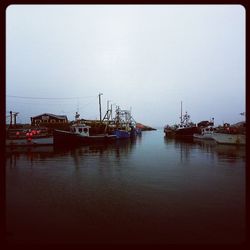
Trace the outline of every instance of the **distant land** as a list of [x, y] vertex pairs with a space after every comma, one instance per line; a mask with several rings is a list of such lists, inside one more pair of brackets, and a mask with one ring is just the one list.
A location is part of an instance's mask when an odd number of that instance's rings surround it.
[[139, 123], [136, 123], [136, 126], [140, 128], [142, 131], [146, 131], [157, 130], [156, 128], [153, 128], [149, 126]]

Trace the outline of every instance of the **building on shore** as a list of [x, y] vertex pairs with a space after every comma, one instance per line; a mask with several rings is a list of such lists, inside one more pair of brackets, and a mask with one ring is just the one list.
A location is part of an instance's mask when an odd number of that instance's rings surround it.
[[68, 120], [67, 116], [63, 115], [57, 115], [48, 113], [44, 113], [33, 117], [31, 117], [31, 126], [44, 126], [55, 125], [55, 126], [64, 124], [68, 124]]

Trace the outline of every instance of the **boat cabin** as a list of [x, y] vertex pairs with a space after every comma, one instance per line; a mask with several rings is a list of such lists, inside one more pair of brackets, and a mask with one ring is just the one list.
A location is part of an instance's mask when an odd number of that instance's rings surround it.
[[193, 127], [194, 125], [190, 123], [191, 124], [183, 124], [185, 125], [180, 124], [178, 125], [178, 129], [185, 128]]
[[82, 136], [89, 136], [89, 130], [91, 127], [84, 124], [75, 124], [70, 127], [70, 132], [75, 133], [73, 134], [78, 134]]
[[209, 126], [201, 128], [201, 133], [202, 135], [213, 134], [216, 130], [217, 129], [212, 126]]

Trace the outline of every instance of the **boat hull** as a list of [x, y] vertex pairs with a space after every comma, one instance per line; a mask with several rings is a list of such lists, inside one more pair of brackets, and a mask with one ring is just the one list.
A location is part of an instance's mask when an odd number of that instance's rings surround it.
[[131, 136], [130, 132], [123, 130], [116, 130], [113, 132], [115, 136], [119, 139], [124, 139], [132, 137]]
[[54, 141], [52, 136], [49, 137], [33, 138], [31, 140], [23, 139], [6, 139], [6, 146], [38, 146], [42, 146], [53, 145]]
[[54, 135], [54, 143], [55, 145], [59, 145], [86, 144], [96, 143], [101, 142], [105, 142], [112, 141], [116, 139], [116, 136], [114, 135], [103, 134], [90, 136], [81, 136], [81, 135], [66, 131], [58, 130], [54, 130], [53, 137]]
[[169, 138], [174, 138], [175, 136], [175, 130], [168, 129], [164, 129], [165, 136]]
[[213, 138], [217, 143], [222, 144], [228, 144], [241, 145], [245, 145], [246, 143], [246, 136], [243, 134], [234, 134], [218, 133], [214, 133], [213, 136]]
[[175, 138], [193, 138], [193, 134], [200, 132], [198, 131], [198, 127], [194, 127], [196, 126], [192, 127], [189, 127], [176, 129], [175, 134]]
[[213, 134], [199, 134], [195, 133], [194, 135], [193, 133], [193, 137], [194, 139], [205, 140], [213, 140]]

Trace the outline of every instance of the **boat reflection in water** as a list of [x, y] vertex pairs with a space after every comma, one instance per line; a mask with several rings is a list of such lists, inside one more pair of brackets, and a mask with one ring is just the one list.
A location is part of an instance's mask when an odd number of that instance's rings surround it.
[[246, 154], [246, 149], [244, 146], [236, 145], [217, 144], [214, 140], [196, 140], [195, 138], [185, 139], [186, 140], [180, 139], [172, 139], [165, 137], [164, 138], [165, 144], [173, 144], [178, 151], [179, 151], [180, 157], [182, 163], [184, 162], [188, 163], [198, 150], [200, 152], [204, 153], [207, 157], [212, 158], [217, 157], [217, 159], [221, 162], [225, 161], [226, 162], [231, 163], [229, 162], [234, 162], [238, 159], [240, 159], [245, 160]]
[[211, 154], [211, 153], [216, 155], [221, 161], [232, 162], [233, 162], [238, 159], [240, 159], [245, 160], [246, 154], [246, 148], [243, 146], [237, 145], [233, 145], [219, 144], [214, 141], [195, 141], [194, 139], [194, 142], [198, 145], [201, 150]]
[[69, 149], [65, 148], [59, 148], [55, 149], [55, 152], [59, 153], [63, 151], [64, 153], [68, 151], [73, 159], [76, 167], [83, 167], [85, 162], [87, 166], [93, 165], [93, 157], [96, 166], [97, 164], [99, 167], [106, 166], [113, 166], [115, 161], [116, 166], [119, 166], [121, 161], [130, 155], [136, 140], [130, 139], [126, 140], [117, 140], [111, 143], [89, 145], [87, 146], [81, 146]]
[[[15, 167], [16, 161], [22, 158], [28, 160], [32, 164], [33, 160], [58, 159], [56, 158], [71, 156], [73, 159], [76, 167], [79, 167], [84, 161], [86, 156], [91, 156], [97, 158], [96, 164], [107, 165], [109, 160], [111, 162], [116, 158], [116, 164], [119, 164], [119, 159], [128, 157], [132, 150], [136, 139], [131, 138], [127, 140], [116, 140], [108, 143], [103, 142], [95, 143], [91, 145], [81, 145], [71, 146], [73, 145], [58, 147], [60, 146], [47, 146], [25, 147], [18, 147], [10, 148], [10, 147], [6, 149], [6, 156], [7, 164], [11, 167]], [[138, 137], [138, 141], [141, 139]]]
[[245, 158], [241, 153], [243, 149], [238, 149], [232, 146], [222, 148], [217, 145], [193, 141], [163, 140], [162, 131], [144, 131], [142, 138], [138, 137], [134, 140], [118, 140], [113, 143], [62, 148], [32, 149], [28, 152], [9, 152], [6, 165], [6, 220], [8, 236], [7, 241], [11, 243], [45, 243], [120, 244], [197, 244], [239, 244], [245, 240]]

